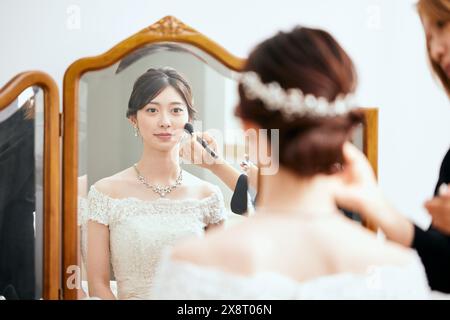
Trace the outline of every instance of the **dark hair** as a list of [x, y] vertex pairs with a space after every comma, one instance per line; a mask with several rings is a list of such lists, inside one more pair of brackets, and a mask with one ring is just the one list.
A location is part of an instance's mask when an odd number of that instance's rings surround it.
[[[335, 100], [341, 94], [351, 93], [356, 89], [357, 77], [352, 60], [330, 34], [321, 30], [297, 27], [290, 32], [281, 32], [258, 45], [249, 56], [244, 71], [255, 71], [264, 83], [278, 82], [283, 89], [298, 88], [304, 93], [326, 98], [330, 102]], [[291, 170], [301, 176], [310, 176], [320, 173], [329, 174], [335, 172], [336, 164], [342, 164], [343, 160], [342, 148], [345, 141], [349, 139], [353, 128], [363, 121], [363, 113], [359, 111], [352, 111], [343, 115], [323, 117], [301, 116], [286, 120], [279, 111], [269, 111], [259, 99], [248, 99], [241, 84], [239, 88], [240, 102], [236, 109], [236, 115], [244, 120], [249, 120], [257, 124], [264, 129], [279, 129], [279, 157], [280, 165]]]
[[[418, 0], [417, 7], [420, 17], [427, 16], [433, 24], [439, 21], [442, 21], [446, 23], [450, 23], [450, 3], [445, 0]], [[427, 44], [428, 58], [432, 68], [435, 74], [439, 79], [445, 90], [448, 97], [450, 98], [450, 79], [440, 65], [431, 58], [430, 49], [429, 44], [427, 39]]]
[[169, 86], [173, 87], [182, 97], [187, 106], [189, 118], [193, 120], [196, 111], [193, 105], [193, 101], [192, 92], [189, 84], [183, 76], [178, 73], [175, 69], [167, 67], [162, 68], [152, 68], [148, 70], [135, 81], [128, 105], [126, 116], [128, 117], [137, 115], [135, 114], [150, 102], [162, 91]]

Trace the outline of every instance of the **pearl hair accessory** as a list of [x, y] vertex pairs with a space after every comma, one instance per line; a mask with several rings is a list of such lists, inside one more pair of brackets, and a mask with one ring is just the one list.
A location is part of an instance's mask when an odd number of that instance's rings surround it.
[[355, 108], [353, 101], [354, 99], [352, 94], [344, 95], [339, 95], [333, 102], [329, 102], [325, 97], [317, 97], [311, 94], [304, 95], [302, 91], [297, 88], [293, 88], [286, 90], [281, 87], [278, 82], [263, 83], [257, 73], [250, 71], [242, 74], [240, 80], [247, 98], [253, 100], [258, 99], [262, 101], [267, 109], [271, 111], [280, 111], [284, 118], [288, 119], [294, 116], [335, 116], [342, 115]]

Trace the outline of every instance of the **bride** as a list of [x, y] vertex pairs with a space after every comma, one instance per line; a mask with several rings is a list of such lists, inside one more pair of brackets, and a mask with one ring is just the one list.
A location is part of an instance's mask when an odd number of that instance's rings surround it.
[[219, 188], [183, 171], [179, 164], [179, 146], [184, 130], [184, 125], [194, 117], [194, 111], [190, 86], [186, 80], [173, 69], [169, 68], [150, 69], [136, 80], [129, 102], [127, 116], [134, 129], [135, 136], [142, 138], [143, 150], [140, 160], [133, 166], [95, 183], [90, 189], [88, 196], [88, 234], [87, 265], [89, 296], [104, 299], [116, 299], [110, 287], [110, 264], [111, 262], [118, 289], [117, 299], [149, 299], [155, 267], [159, 260], [162, 248], [173, 244], [176, 240], [189, 235], [202, 235], [205, 229], [212, 225], [219, 225], [226, 217], [222, 195]]
[[[348, 178], [345, 166], [354, 157], [360, 155], [358, 150], [348, 142], [353, 128], [362, 121], [362, 114], [352, 108], [350, 96], [356, 87], [356, 73], [351, 59], [330, 34], [321, 30], [305, 28], [297, 28], [290, 32], [278, 34], [260, 44], [250, 55], [239, 85], [240, 101], [236, 109], [245, 129], [279, 129], [279, 171], [274, 175], [260, 175], [258, 200], [255, 214], [242, 223], [223, 230], [215, 230], [202, 239], [184, 241], [163, 254], [153, 288], [154, 298], [163, 299], [382, 299], [427, 298], [429, 290], [423, 266], [416, 252], [388, 241], [382, 242], [371, 232], [343, 215], [337, 208], [336, 196], [344, 187]], [[258, 146], [278, 142], [266, 140], [262, 134], [258, 134]]]

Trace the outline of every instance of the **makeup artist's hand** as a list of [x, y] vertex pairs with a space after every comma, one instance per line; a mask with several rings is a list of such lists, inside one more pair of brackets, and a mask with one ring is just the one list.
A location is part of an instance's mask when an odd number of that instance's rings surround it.
[[210, 148], [217, 154], [217, 144], [215, 140], [211, 135], [206, 132], [194, 132], [191, 136], [187, 136], [181, 143], [180, 150], [180, 156], [184, 161], [188, 163], [197, 165], [203, 168], [210, 169], [211, 171], [211, 167], [217, 164], [222, 162], [222, 158], [215, 159], [209, 154], [197, 140], [197, 137], [201, 137], [202, 139], [206, 141]]
[[409, 247], [412, 243], [414, 236], [414, 225], [403, 215], [399, 212], [387, 201], [377, 183], [373, 169], [363, 153], [350, 143], [344, 144], [344, 158], [345, 162], [344, 167], [339, 177], [341, 181], [336, 196], [336, 202], [339, 207], [360, 214], [366, 221], [382, 230], [388, 239]]
[[[214, 138], [206, 132], [199, 133], [195, 131], [192, 136], [188, 136], [181, 142], [180, 151], [180, 157], [188, 163], [194, 164], [206, 169], [216, 176], [233, 191], [235, 188], [239, 177], [241, 173], [228, 163], [221, 157], [217, 149], [217, 144]], [[209, 146], [219, 156], [216, 160], [210, 155], [196, 139], [197, 135], [204, 139]]]
[[439, 188], [439, 195], [425, 202], [424, 206], [432, 217], [432, 225], [437, 229], [447, 235], [450, 235], [450, 185], [444, 184]]
[[348, 142], [343, 146], [344, 159], [345, 163], [342, 171], [338, 174], [340, 179], [340, 184], [336, 196], [337, 205], [342, 208], [354, 212], [356, 212], [370, 219], [379, 210], [384, 210], [384, 206], [387, 205], [385, 200], [377, 183], [374, 172], [370, 164], [364, 154], [352, 144]]

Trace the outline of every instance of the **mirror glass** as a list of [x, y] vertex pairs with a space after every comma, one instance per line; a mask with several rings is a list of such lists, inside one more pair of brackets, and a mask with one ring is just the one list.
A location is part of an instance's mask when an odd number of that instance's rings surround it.
[[[181, 119], [190, 117], [182, 89], [168, 91], [161, 89], [138, 113], [127, 118], [127, 110], [136, 80], [151, 68], [172, 68], [186, 80], [192, 92], [195, 120], [190, 120], [196, 132], [209, 132], [220, 148], [215, 150], [238, 171], [242, 173], [240, 165], [248, 149], [239, 121], [234, 115], [234, 109], [238, 101], [237, 84], [238, 73], [228, 69], [214, 58], [202, 51], [187, 44], [168, 42], [148, 45], [131, 53], [110, 67], [84, 74], [80, 79], [78, 96], [79, 106], [78, 133], [79, 137], [78, 180], [79, 253], [82, 260], [79, 298], [98, 293], [102, 298], [137, 299], [148, 299], [155, 267], [164, 247], [173, 243], [186, 235], [199, 234], [226, 215], [226, 224], [239, 222], [243, 217], [233, 213], [230, 205], [233, 193], [227, 185], [208, 170], [195, 164], [181, 163], [182, 176], [175, 172], [172, 178], [175, 182], [168, 191], [154, 188], [166, 167], [161, 159], [165, 157], [169, 163], [177, 157], [172, 154], [167, 157], [167, 143], [178, 153], [178, 143], [169, 143], [186, 139], [187, 133], [179, 134], [170, 129], [183, 128]], [[94, 288], [88, 286], [107, 273], [111, 283], [102, 283]], [[156, 168], [142, 166], [141, 159], [146, 159], [147, 163], [160, 163]], [[362, 146], [362, 130], [355, 137], [356, 144]], [[184, 115], [178, 114], [177, 107], [180, 100], [184, 106]], [[139, 84], [142, 92], [148, 92], [149, 82]], [[174, 135], [168, 138], [160, 135], [168, 132]], [[257, 159], [250, 157], [250, 161], [256, 163]]]
[[[192, 91], [193, 105], [196, 111], [194, 119], [190, 119], [196, 133], [206, 131], [212, 135], [222, 150], [218, 150], [235, 169], [240, 170], [239, 161], [244, 158], [244, 150], [242, 134], [238, 120], [234, 116], [234, 108], [237, 102], [236, 73], [228, 69], [209, 55], [191, 45], [175, 43], [159, 43], [146, 46], [133, 52], [112, 66], [98, 71], [89, 72], [83, 75], [79, 84], [79, 119], [78, 126], [79, 142], [78, 201], [80, 252], [82, 263], [82, 298], [88, 291], [87, 257], [88, 247], [92, 247], [92, 238], [88, 236], [86, 213], [92, 214], [92, 194], [128, 211], [139, 210], [146, 212], [159, 212], [167, 199], [174, 200], [175, 205], [189, 213], [202, 215], [217, 204], [213, 195], [218, 192], [224, 201], [217, 200], [224, 206], [222, 212], [228, 216], [227, 223], [232, 223], [244, 218], [231, 212], [230, 207], [232, 192], [224, 183], [208, 170], [182, 160], [181, 166], [183, 170], [181, 185], [165, 195], [159, 194], [138, 180], [138, 174], [133, 167], [143, 156], [145, 132], [135, 136], [135, 131], [131, 122], [126, 116], [129, 102], [135, 81], [150, 68], [161, 68], [168, 67], [177, 71], [188, 83]], [[138, 236], [134, 239], [137, 251], [132, 252], [128, 258], [135, 259], [137, 254], [155, 255], [154, 249], [146, 247], [153, 242], [170, 243], [183, 234], [199, 233], [208, 223], [203, 216], [201, 223], [194, 224], [188, 219], [171, 220], [167, 226], [157, 220], [151, 222], [173, 230], [156, 230], [154, 235]], [[115, 222], [109, 221], [111, 247], [110, 260], [111, 291], [120, 298], [131, 298], [128, 290], [119, 289], [129, 285], [125, 278], [132, 266], [123, 266], [119, 260], [123, 258], [123, 253], [115, 244], [125, 231], [115, 226]], [[156, 226], [150, 224], [151, 217], [132, 213], [139, 218], [118, 219], [133, 230], [147, 226], [147, 234]], [[146, 168], [139, 168], [141, 174], [150, 184], [153, 182]], [[108, 178], [104, 184], [95, 183], [107, 177], [119, 177], [122, 182], [115, 183]], [[169, 117], [183, 117], [176, 114], [177, 109], [170, 107]], [[128, 175], [116, 175], [124, 170], [132, 175], [133, 182], [127, 181]], [[213, 187], [200, 192], [205, 181]], [[138, 124], [140, 132], [146, 130], [143, 121]], [[186, 133], [181, 134], [183, 140], [189, 138]], [[127, 183], [134, 186], [125, 191]], [[169, 130], [157, 126], [155, 130]], [[174, 100], [184, 97], [177, 95]], [[150, 210], [148, 206], [158, 207]], [[186, 108], [185, 115], [189, 116]], [[183, 187], [190, 189], [184, 191]]]
[[38, 87], [30, 87], [25, 90], [8, 106], [0, 110], [0, 295], [8, 300], [27, 299], [41, 299], [43, 290], [43, 173], [44, 115], [43, 90]]

